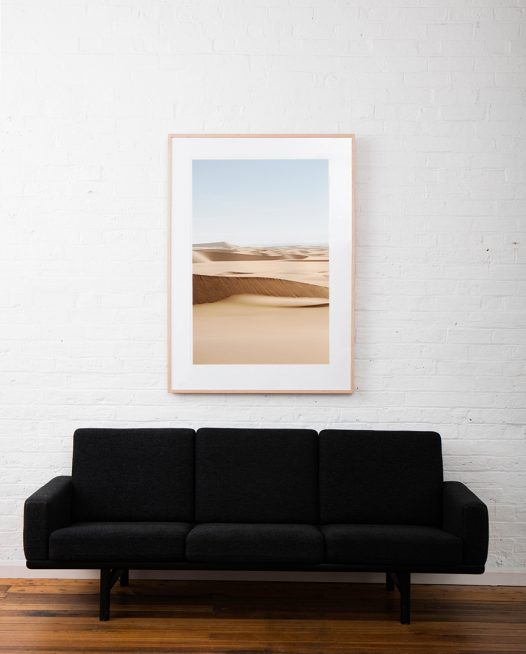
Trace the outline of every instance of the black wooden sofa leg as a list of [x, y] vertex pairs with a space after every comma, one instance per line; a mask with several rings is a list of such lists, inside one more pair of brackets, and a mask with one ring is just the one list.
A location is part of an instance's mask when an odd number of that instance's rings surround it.
[[411, 573], [407, 572], [386, 572], [386, 591], [393, 591], [396, 585], [400, 593], [400, 620], [401, 624], [410, 624], [411, 601], [410, 590]]
[[101, 569], [100, 578], [100, 613], [99, 617], [100, 621], [105, 621], [109, 620], [110, 595], [111, 589], [110, 581], [111, 573], [111, 569]]
[[397, 583], [400, 594], [400, 622], [403, 624], [410, 624], [411, 598], [410, 594], [411, 588], [410, 572], [397, 572], [398, 583]]
[[111, 590], [117, 579], [121, 579], [121, 586], [123, 576], [128, 582], [128, 570], [122, 569], [103, 568], [100, 573], [100, 608], [99, 617], [100, 621], [108, 621], [110, 616], [110, 598]]
[[120, 585], [121, 587], [125, 587], [129, 586], [129, 571], [128, 569], [124, 569], [121, 574], [120, 577]]

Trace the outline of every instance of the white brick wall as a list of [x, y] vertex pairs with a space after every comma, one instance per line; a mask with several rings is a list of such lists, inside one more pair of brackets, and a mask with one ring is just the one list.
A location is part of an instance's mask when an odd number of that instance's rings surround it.
[[[3, 146], [0, 263], [0, 410], [2, 465], [0, 483], [0, 562], [22, 560], [21, 519], [23, 499], [51, 476], [69, 471], [72, 431], [79, 426], [242, 425], [437, 429], [444, 437], [446, 478], [466, 481], [489, 504], [491, 520], [490, 569], [518, 570], [526, 566], [526, 401], [526, 255], [526, 136], [523, 122], [526, 94], [526, 0], [6, 0], [3, 4]], [[169, 396], [166, 391], [166, 134], [170, 132], [353, 132], [357, 134], [356, 364], [357, 392], [352, 396]]]

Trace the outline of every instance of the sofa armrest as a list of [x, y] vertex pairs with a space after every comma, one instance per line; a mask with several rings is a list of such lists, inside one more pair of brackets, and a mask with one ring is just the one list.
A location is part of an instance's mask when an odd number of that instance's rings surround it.
[[443, 529], [461, 538], [463, 542], [463, 564], [484, 566], [487, 558], [489, 533], [488, 518], [488, 511], [486, 505], [471, 491], [462, 482], [452, 481], [446, 481], [443, 485]]
[[71, 476], [60, 476], [54, 478], [34, 493], [25, 501], [24, 510], [24, 551], [27, 560], [47, 560], [49, 555], [48, 546], [49, 536], [52, 531], [68, 525], [71, 521], [73, 488]]

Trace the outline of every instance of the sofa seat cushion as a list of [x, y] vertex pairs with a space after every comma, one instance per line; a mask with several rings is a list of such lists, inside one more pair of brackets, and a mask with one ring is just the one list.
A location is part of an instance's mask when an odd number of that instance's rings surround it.
[[322, 563], [324, 554], [323, 536], [316, 526], [301, 524], [223, 523], [206, 523], [195, 526], [188, 535], [186, 542], [186, 559], [193, 562], [226, 562], [261, 563], [266, 562]]
[[52, 532], [49, 539], [49, 556], [50, 560], [85, 561], [184, 561], [185, 539], [191, 527], [189, 523], [167, 522], [82, 522]]
[[332, 524], [321, 527], [325, 539], [327, 562], [332, 563], [363, 564], [376, 564], [390, 566], [442, 565], [459, 564], [462, 560], [462, 543], [461, 539], [445, 531], [432, 527], [405, 525], [364, 525]]

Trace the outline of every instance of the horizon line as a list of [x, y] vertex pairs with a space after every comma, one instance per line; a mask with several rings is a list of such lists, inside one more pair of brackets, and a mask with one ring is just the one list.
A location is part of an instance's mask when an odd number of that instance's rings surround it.
[[208, 247], [221, 248], [219, 247], [228, 248], [253, 247], [329, 247], [329, 243], [294, 243], [290, 242], [272, 243], [239, 243], [217, 242], [211, 241], [213, 242], [206, 242], [192, 243], [192, 248], [199, 247], [203, 248]]

